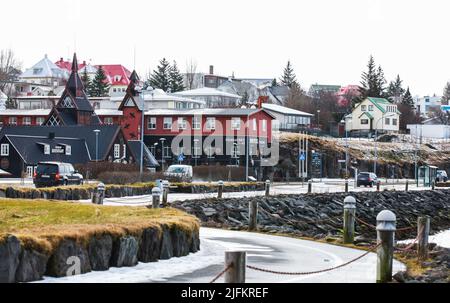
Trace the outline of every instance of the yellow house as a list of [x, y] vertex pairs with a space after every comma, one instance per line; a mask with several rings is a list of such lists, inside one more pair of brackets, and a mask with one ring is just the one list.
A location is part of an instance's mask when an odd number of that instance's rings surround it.
[[351, 114], [345, 117], [345, 122], [346, 130], [350, 132], [355, 132], [368, 133], [376, 130], [382, 133], [390, 133], [399, 131], [399, 125], [400, 113], [397, 108], [397, 105], [384, 98], [380, 98], [368, 97], [356, 106], [353, 110]]

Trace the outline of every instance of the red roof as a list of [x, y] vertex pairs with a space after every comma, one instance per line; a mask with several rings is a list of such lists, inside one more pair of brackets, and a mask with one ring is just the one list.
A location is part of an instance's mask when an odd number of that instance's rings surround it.
[[[114, 85], [126, 86], [130, 83], [129, 79], [131, 75], [130, 71], [122, 65], [118, 64], [114, 64], [110, 65], [101, 65], [106, 75], [109, 84]], [[72, 63], [68, 61], [64, 61], [62, 57], [60, 60], [55, 63], [59, 67], [68, 70], [70, 73], [72, 68]], [[83, 61], [83, 63], [78, 65], [78, 68], [81, 69], [86, 65], [86, 61]], [[99, 68], [100, 65], [95, 65], [94, 68]]]

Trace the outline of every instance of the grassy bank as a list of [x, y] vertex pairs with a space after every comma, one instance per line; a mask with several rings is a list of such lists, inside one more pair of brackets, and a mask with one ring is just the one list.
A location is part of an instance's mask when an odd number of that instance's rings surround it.
[[39, 200], [0, 199], [0, 244], [7, 234], [13, 234], [20, 239], [24, 247], [33, 248], [42, 251], [52, 251], [62, 239], [72, 239], [85, 244], [92, 236], [101, 235], [106, 233], [118, 237], [128, 234], [140, 235], [144, 229], [151, 227], [161, 228], [162, 224], [189, 231], [199, 228], [199, 224], [196, 218], [181, 211], [172, 208], [162, 209], [148, 209], [144, 207], [117, 207]]

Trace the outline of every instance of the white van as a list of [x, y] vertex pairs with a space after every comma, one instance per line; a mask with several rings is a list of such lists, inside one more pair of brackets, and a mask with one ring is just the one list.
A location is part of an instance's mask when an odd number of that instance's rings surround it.
[[169, 177], [171, 176], [178, 177], [185, 181], [191, 182], [193, 178], [193, 170], [192, 166], [188, 165], [171, 165], [164, 174]]

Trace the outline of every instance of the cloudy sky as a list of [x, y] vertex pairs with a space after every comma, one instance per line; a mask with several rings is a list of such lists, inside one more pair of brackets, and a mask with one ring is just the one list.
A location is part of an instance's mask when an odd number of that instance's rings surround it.
[[[46, 54], [55, 61], [61, 57], [68, 58], [75, 49], [80, 60], [92, 60], [92, 64], [107, 64], [120, 63], [132, 70], [134, 66], [141, 75], [154, 68], [161, 57], [177, 61], [180, 68], [184, 71], [187, 60], [194, 59], [198, 64], [198, 70], [206, 72], [210, 64], [214, 65], [216, 74], [228, 76], [234, 72], [236, 77], [272, 78], [279, 77], [287, 60], [291, 60], [300, 83], [307, 89], [311, 83], [334, 84], [358, 84], [370, 54], [374, 56], [377, 63], [382, 65], [389, 81], [399, 74], [414, 95], [441, 94], [446, 81], [450, 80], [450, 61], [449, 22], [450, 1], [446, 0], [309, 0], [231, 0], [223, 1], [201, 0], [165, 0], [153, 1], [131, 0], [124, 1], [114, 0], [15, 0], [2, 2], [0, 48], [12, 48], [25, 67], [29, 67], [39, 60]], [[133, 56], [136, 48], [136, 61]]]

